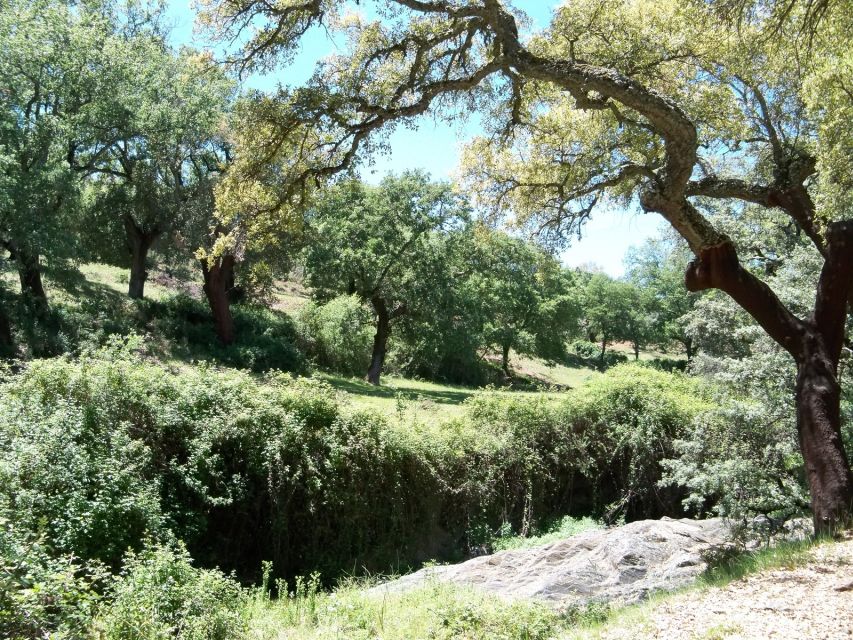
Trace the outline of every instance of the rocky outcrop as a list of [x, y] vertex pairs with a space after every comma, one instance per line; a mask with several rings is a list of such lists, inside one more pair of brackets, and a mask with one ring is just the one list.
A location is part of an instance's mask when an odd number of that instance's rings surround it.
[[586, 532], [573, 537], [534, 548], [501, 552], [453, 565], [430, 567], [373, 588], [373, 592], [399, 591], [414, 588], [432, 579], [479, 587], [510, 599], [525, 598], [540, 600], [559, 608], [595, 601], [616, 601], [627, 604], [641, 600], [654, 591], [675, 589], [687, 585], [705, 570], [707, 553], [726, 546], [730, 529], [719, 519], [698, 521], [686, 519], [666, 519], [637, 521], [621, 527]]

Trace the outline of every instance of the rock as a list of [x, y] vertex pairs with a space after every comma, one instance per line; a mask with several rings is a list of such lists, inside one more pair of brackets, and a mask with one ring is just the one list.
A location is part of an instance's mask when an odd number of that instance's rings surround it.
[[626, 604], [640, 601], [655, 591], [676, 589], [690, 583], [706, 569], [705, 554], [710, 550], [726, 546], [731, 532], [721, 519], [697, 520], [639, 520], [621, 527], [585, 532], [573, 537], [534, 548], [501, 552], [453, 565], [430, 567], [370, 589], [375, 593], [395, 592], [415, 588], [432, 579], [485, 589], [508, 599], [527, 598], [539, 600], [560, 609], [593, 601], [615, 601]]

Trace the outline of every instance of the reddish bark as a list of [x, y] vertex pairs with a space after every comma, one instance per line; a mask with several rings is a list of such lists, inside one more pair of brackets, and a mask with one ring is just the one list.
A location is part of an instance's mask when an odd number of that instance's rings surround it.
[[235, 260], [233, 255], [226, 255], [209, 264], [206, 260], [200, 261], [204, 278], [204, 284], [203, 289], [212, 313], [216, 334], [220, 342], [224, 345], [232, 344], [235, 339], [235, 333], [233, 319], [230, 308], [229, 289], [229, 283], [233, 283], [233, 275]]

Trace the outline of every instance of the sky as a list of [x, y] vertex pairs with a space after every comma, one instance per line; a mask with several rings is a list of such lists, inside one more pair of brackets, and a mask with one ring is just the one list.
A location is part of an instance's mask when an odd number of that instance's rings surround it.
[[[450, 179], [456, 170], [461, 148], [466, 139], [478, 134], [480, 130], [476, 116], [462, 126], [453, 126], [424, 114], [413, 129], [398, 127], [389, 138], [390, 153], [372, 159], [372, 164], [361, 168], [362, 179], [372, 183], [377, 182], [390, 172], [398, 173], [412, 169], [425, 169], [436, 179]], [[664, 228], [662, 220], [656, 216], [636, 211], [599, 209], [584, 227], [581, 240], [574, 240], [559, 257], [569, 267], [594, 266], [617, 278], [624, 273], [623, 259], [629, 247], [641, 244], [648, 238], [655, 236]], [[269, 74], [249, 76], [243, 83], [246, 88], [273, 90], [279, 83], [294, 86], [305, 81], [312, 73], [315, 62], [335, 51], [335, 44], [320, 29], [314, 29], [303, 38], [301, 50], [292, 63]], [[208, 44], [193, 34], [194, 11], [191, 6], [192, 0], [168, 0], [168, 17], [172, 27], [171, 37], [173, 46], [190, 45], [201, 48]], [[515, 4], [531, 17], [534, 30], [548, 25], [552, 11], [561, 2], [552, 0], [518, 0]]]

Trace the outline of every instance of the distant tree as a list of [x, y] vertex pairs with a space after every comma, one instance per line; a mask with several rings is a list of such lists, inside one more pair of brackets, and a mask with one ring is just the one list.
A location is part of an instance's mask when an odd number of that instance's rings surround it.
[[206, 55], [187, 49], [175, 54], [156, 34], [140, 34], [133, 39], [133, 57], [124, 61], [123, 85], [115, 88], [115, 112], [126, 114], [117, 122], [111, 144], [93, 150], [80, 147], [73, 158], [78, 167], [95, 178], [90, 187], [92, 220], [96, 234], [94, 248], [100, 259], [130, 267], [128, 295], [132, 298], [143, 298], [149, 251], [158, 239], [171, 232], [180, 232], [198, 206], [193, 200], [207, 199], [205, 176], [219, 172], [222, 159], [220, 139], [235, 86]]
[[479, 226], [475, 231], [471, 257], [467, 259], [473, 269], [465, 288], [482, 308], [483, 333], [486, 344], [498, 348], [501, 354], [501, 369], [510, 378], [509, 361], [510, 351], [551, 360], [558, 360], [565, 356], [565, 345], [571, 334], [577, 329], [578, 309], [571, 273], [563, 269], [558, 261], [530, 242]]
[[581, 298], [581, 323], [590, 340], [600, 343], [599, 364], [604, 367], [607, 347], [614, 342], [628, 341], [632, 343], [635, 359], [639, 359], [639, 352], [649, 339], [651, 322], [648, 306], [641, 290], [630, 283], [618, 280], [600, 272], [581, 276], [583, 283]]
[[308, 214], [309, 227], [305, 257], [306, 281], [321, 301], [343, 294], [356, 295], [372, 308], [376, 323], [371, 359], [366, 378], [372, 384], [379, 385], [393, 324], [420, 302], [414, 295], [415, 283], [425, 275], [418, 269], [428, 252], [430, 233], [454, 224], [466, 209], [448, 183], [430, 183], [426, 173], [412, 172], [385, 178], [377, 188], [354, 180], [347, 180], [329, 189]]
[[639, 247], [630, 249], [626, 257], [627, 280], [643, 291], [647, 303], [653, 312], [652, 340], [666, 350], [673, 342], [681, 344], [688, 360], [692, 360], [695, 350], [693, 337], [686, 329], [686, 317], [702, 293], [687, 291], [684, 286], [684, 269], [689, 260], [688, 249], [681, 243], [667, 237], [651, 238]]

